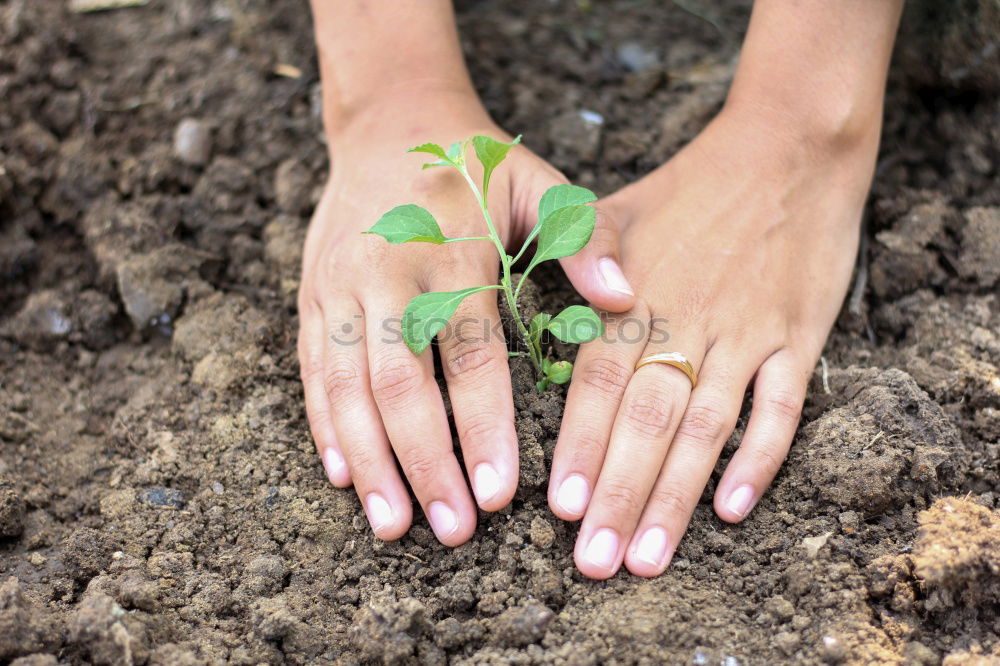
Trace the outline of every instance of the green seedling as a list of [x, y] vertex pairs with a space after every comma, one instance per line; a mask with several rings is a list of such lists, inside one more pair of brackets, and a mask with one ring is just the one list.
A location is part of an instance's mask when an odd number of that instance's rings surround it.
[[[515, 256], [508, 255], [492, 221], [487, 203], [491, 175], [520, 140], [520, 136], [508, 143], [481, 135], [453, 144], [447, 151], [435, 143], [422, 144], [408, 151], [429, 154], [437, 158], [422, 168], [445, 167], [455, 168], [465, 179], [473, 193], [483, 216], [489, 235], [469, 237], [446, 237], [431, 212], [415, 204], [401, 205], [384, 214], [367, 233], [379, 235], [391, 243], [424, 242], [441, 245], [456, 242], [492, 242], [498, 253], [502, 270], [499, 284], [470, 287], [453, 292], [427, 292], [414, 297], [404, 310], [401, 327], [404, 342], [415, 355], [422, 353], [454, 314], [463, 299], [474, 293], [490, 290], [502, 291], [527, 351], [508, 352], [512, 356], [529, 356], [538, 376], [536, 387], [541, 393], [551, 384], [564, 384], [570, 380], [573, 365], [567, 361], [552, 362], [542, 351], [542, 336], [547, 331], [563, 342], [579, 344], [595, 339], [603, 333], [603, 323], [593, 310], [584, 306], [571, 306], [554, 316], [541, 312], [525, 323], [519, 312], [517, 302], [521, 287], [532, 270], [543, 262], [573, 255], [582, 249], [590, 239], [595, 226], [596, 212], [590, 204], [596, 200], [595, 194], [586, 188], [565, 184], [550, 187], [542, 196], [538, 206], [538, 221]], [[537, 240], [536, 250], [516, 286], [512, 284], [511, 268]], [[481, 189], [470, 174], [465, 156], [470, 143], [483, 169]]]

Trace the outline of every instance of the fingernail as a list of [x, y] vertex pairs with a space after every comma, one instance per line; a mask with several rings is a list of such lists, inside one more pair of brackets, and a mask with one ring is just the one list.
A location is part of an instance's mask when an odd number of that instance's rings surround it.
[[557, 492], [556, 502], [565, 512], [575, 515], [581, 514], [586, 510], [589, 499], [590, 491], [589, 484], [585, 478], [578, 474], [570, 474], [561, 484]]
[[742, 519], [749, 513], [754, 499], [754, 489], [749, 485], [741, 485], [731, 493], [725, 503], [726, 509]]
[[344, 459], [336, 449], [332, 447], [328, 447], [323, 451], [322, 460], [328, 478], [331, 482], [335, 481], [335, 476], [340, 474], [347, 464]]
[[609, 257], [603, 257], [598, 262], [598, 270], [606, 286], [611, 290], [631, 296], [634, 296], [634, 292], [631, 287], [618, 264], [615, 260]]
[[393, 520], [393, 513], [390, 505], [379, 493], [370, 493], [366, 500], [366, 507], [370, 522], [374, 530], [377, 531], [392, 524]]
[[615, 531], [608, 528], [602, 528], [593, 535], [584, 552], [583, 559], [595, 566], [605, 569], [609, 569], [613, 567], [616, 561], [619, 547], [619, 539]]
[[501, 477], [493, 465], [485, 462], [476, 466], [473, 473], [473, 488], [478, 502], [481, 504], [488, 501], [497, 495], [501, 488]]
[[446, 538], [456, 531], [458, 527], [458, 517], [455, 511], [443, 502], [435, 501], [428, 506], [428, 516], [432, 527], [439, 538]]
[[639, 541], [636, 548], [635, 553], [637, 559], [651, 565], [658, 567], [661, 565], [666, 551], [667, 543], [667, 533], [662, 527], [652, 527], [645, 531]]

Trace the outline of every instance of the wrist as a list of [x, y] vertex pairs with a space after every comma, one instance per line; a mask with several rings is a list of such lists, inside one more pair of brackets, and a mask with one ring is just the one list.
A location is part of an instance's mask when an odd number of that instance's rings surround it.
[[792, 0], [756, 0], [726, 107], [758, 120], [773, 129], [828, 154], [867, 154], [876, 150], [880, 133], [885, 82], [902, 0], [803, 3]]
[[745, 126], [755, 128], [779, 141], [806, 149], [819, 155], [834, 156], [864, 156], [874, 158], [879, 143], [882, 121], [881, 95], [877, 101], [866, 100], [854, 102], [849, 99], [825, 100], [801, 100], [787, 101], [767, 95], [740, 94], [729, 96], [719, 116], [740, 118]]
[[376, 93], [356, 99], [350, 106], [324, 98], [324, 127], [331, 156], [357, 148], [363, 150], [385, 137], [391, 137], [409, 146], [429, 141], [446, 142], [459, 139], [463, 128], [475, 128], [490, 132], [495, 125], [472, 87], [442, 79], [416, 78], [380, 88]]
[[420, 108], [411, 106], [406, 110], [418, 113], [424, 105], [440, 106], [446, 103], [455, 104], [463, 108], [473, 106], [482, 107], [475, 90], [467, 77], [454, 76], [447, 72], [432, 75], [401, 73], [379, 78], [377, 85], [356, 86], [343, 84], [329, 67], [321, 67], [322, 107], [324, 129], [330, 135], [340, 132], [373, 113], [383, 113], [394, 106], [420, 104]]
[[451, 0], [423, 0], [411, 3], [392, 0], [313, 0], [314, 28], [323, 93], [324, 123], [328, 133], [334, 134], [353, 123], [372, 108], [382, 106], [385, 98], [397, 99], [426, 90], [439, 91], [450, 96], [461, 93], [474, 97], [475, 93], [462, 55]]

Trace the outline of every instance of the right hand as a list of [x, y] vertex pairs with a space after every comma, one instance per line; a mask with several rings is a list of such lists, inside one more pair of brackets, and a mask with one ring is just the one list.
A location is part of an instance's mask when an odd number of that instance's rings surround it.
[[[409, 299], [424, 291], [448, 291], [498, 282], [497, 249], [486, 240], [436, 245], [417, 243], [392, 246], [379, 236], [363, 235], [383, 213], [400, 204], [415, 203], [431, 211], [447, 236], [483, 236], [487, 231], [476, 201], [461, 175], [451, 168], [419, 169], [430, 157], [404, 151], [429, 140], [446, 146], [478, 133], [509, 141], [509, 137], [492, 122], [473, 92], [441, 91], [380, 101], [335, 133], [328, 133], [332, 171], [307, 234], [298, 304], [300, 319], [298, 349], [310, 428], [330, 481], [338, 487], [354, 486], [376, 535], [388, 541], [403, 536], [412, 522], [412, 505], [396, 464], [396, 458], [440, 542], [455, 547], [470, 538], [476, 525], [476, 509], [452, 445], [452, 436], [429, 350], [415, 357], [399, 337], [399, 320]], [[518, 478], [518, 450], [510, 376], [495, 292], [482, 292], [468, 297], [439, 336], [439, 350], [465, 464], [479, 508], [490, 511], [502, 509], [513, 498]], [[489, 208], [500, 237], [507, 245], [524, 238], [535, 223], [537, 202], [547, 187], [567, 181], [558, 171], [519, 144], [491, 178]], [[602, 233], [597, 231], [584, 259], [573, 257], [563, 263], [579, 292], [603, 309], [618, 311], [631, 307], [635, 298], [601, 277], [618, 267], [613, 246], [602, 256]], [[476, 157], [469, 149], [470, 170]]]

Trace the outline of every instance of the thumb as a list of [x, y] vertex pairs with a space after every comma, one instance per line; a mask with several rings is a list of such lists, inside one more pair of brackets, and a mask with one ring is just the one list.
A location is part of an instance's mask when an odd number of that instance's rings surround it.
[[622, 269], [619, 254], [619, 224], [602, 201], [594, 205], [597, 209], [595, 229], [590, 240], [579, 253], [560, 259], [561, 265], [575, 288], [583, 297], [600, 309], [612, 312], [621, 312], [631, 309], [636, 301], [635, 294]]
[[[595, 204], [597, 214], [594, 232], [586, 246], [579, 253], [559, 260], [574, 287], [583, 297], [600, 309], [612, 312], [621, 312], [631, 309], [635, 303], [635, 294], [622, 269], [619, 257], [619, 224], [610, 199], [603, 199]], [[515, 204], [515, 216], [521, 220], [525, 229], [532, 229], [538, 220], [535, 208], [545, 191], [551, 186], [569, 182], [564, 175], [546, 163], [540, 161], [543, 167], [532, 171], [531, 179], [521, 182], [526, 187], [516, 188], [526, 196]]]

